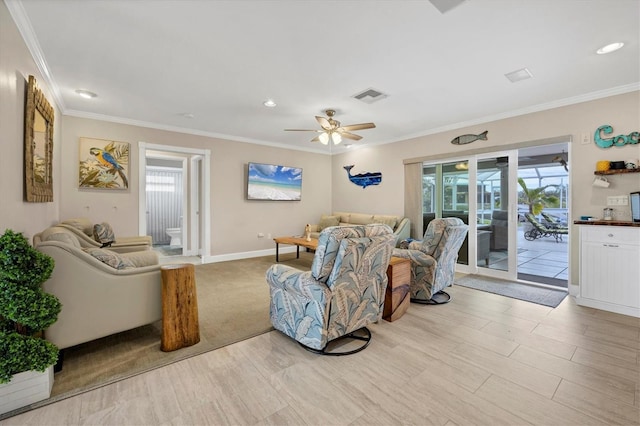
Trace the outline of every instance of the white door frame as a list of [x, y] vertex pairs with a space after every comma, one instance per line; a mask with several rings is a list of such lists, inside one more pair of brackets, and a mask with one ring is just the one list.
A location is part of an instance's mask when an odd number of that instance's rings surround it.
[[[146, 235], [146, 166], [147, 150], [156, 151], [162, 151], [167, 153], [186, 154], [193, 156], [191, 161], [193, 166], [194, 157], [199, 161], [202, 166], [202, 183], [196, 187], [199, 188], [199, 199], [202, 210], [198, 212], [202, 219], [202, 225], [199, 230], [200, 238], [196, 238], [191, 241], [199, 240], [202, 249], [200, 254], [204, 260], [210, 255], [211, 237], [210, 232], [211, 228], [210, 221], [210, 164], [211, 152], [207, 149], [199, 149], [157, 144], [152, 144], [140, 141], [138, 144], [139, 150], [138, 156], [139, 164], [139, 201], [139, 235]], [[198, 254], [198, 247], [190, 247], [184, 255], [193, 255]], [[186, 227], [183, 227], [183, 236], [184, 236]], [[192, 211], [190, 218], [194, 217]], [[184, 181], [186, 185], [187, 180], [185, 177]], [[194, 191], [194, 185], [190, 186]], [[187, 217], [185, 212], [183, 217]]]
[[[475, 155], [473, 163], [475, 169], [473, 179], [473, 199], [477, 200], [477, 161], [489, 158], [508, 157], [509, 170], [508, 173], [508, 220], [508, 248], [507, 252], [508, 258], [508, 265], [506, 271], [481, 267], [477, 267], [477, 256], [468, 256], [474, 260], [475, 270], [477, 274], [487, 276], [513, 281], [517, 281], [517, 227], [518, 223], [517, 219], [518, 193], [517, 187], [518, 165], [518, 152], [515, 148], [514, 150], [499, 151]], [[477, 201], [470, 209], [470, 216], [473, 210], [473, 217], [477, 217]], [[470, 224], [469, 232], [476, 236], [476, 224], [471, 225], [471, 219]], [[474, 246], [474, 253], [476, 253]]]

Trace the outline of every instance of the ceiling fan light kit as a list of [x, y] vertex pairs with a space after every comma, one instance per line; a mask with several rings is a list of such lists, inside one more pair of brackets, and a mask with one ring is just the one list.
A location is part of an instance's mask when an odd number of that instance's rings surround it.
[[285, 129], [285, 131], [309, 131], [321, 133], [310, 141], [313, 142], [319, 142], [324, 145], [328, 144], [330, 139], [334, 145], [340, 144], [344, 138], [356, 141], [359, 141], [363, 137], [350, 132], [353, 130], [362, 130], [376, 127], [374, 123], [365, 123], [342, 126], [340, 122], [332, 118], [335, 114], [335, 110], [327, 109], [326, 112], [327, 117], [315, 116], [316, 120], [320, 125], [323, 130], [301, 129]]

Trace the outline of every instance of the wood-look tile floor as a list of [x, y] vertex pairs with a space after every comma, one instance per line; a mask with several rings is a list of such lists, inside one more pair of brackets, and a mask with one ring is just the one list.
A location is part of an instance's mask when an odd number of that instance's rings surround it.
[[569, 296], [555, 309], [458, 286], [450, 289], [452, 303], [440, 306], [412, 305], [403, 317], [392, 323], [383, 321], [370, 327], [374, 337], [369, 347], [359, 354], [345, 357], [322, 357], [307, 352], [290, 339], [275, 331], [91, 391], [5, 420], [1, 425], [64, 425], [71, 424], [104, 425], [227, 425], [384, 425], [407, 424], [468, 425], [545, 425], [640, 425], [640, 319], [578, 306]]

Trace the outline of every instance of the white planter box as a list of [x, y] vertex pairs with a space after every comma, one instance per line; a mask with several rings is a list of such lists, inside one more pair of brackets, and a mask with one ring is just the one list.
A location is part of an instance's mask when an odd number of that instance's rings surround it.
[[11, 381], [5, 384], [0, 384], [0, 415], [21, 407], [49, 398], [54, 380], [53, 365], [43, 372], [30, 371], [14, 374]]

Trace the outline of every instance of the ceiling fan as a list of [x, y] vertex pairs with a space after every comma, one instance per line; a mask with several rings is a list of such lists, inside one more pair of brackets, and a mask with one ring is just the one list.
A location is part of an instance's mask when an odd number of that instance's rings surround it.
[[301, 129], [285, 129], [285, 131], [309, 131], [321, 133], [310, 141], [313, 142], [319, 142], [326, 146], [330, 140], [336, 145], [342, 142], [342, 138], [350, 139], [356, 141], [362, 139], [362, 137], [351, 132], [351, 131], [368, 129], [376, 127], [374, 123], [365, 123], [342, 126], [340, 122], [332, 118], [335, 114], [335, 110], [329, 109], [325, 111], [327, 118], [320, 116], [315, 117], [322, 128], [321, 130]]

